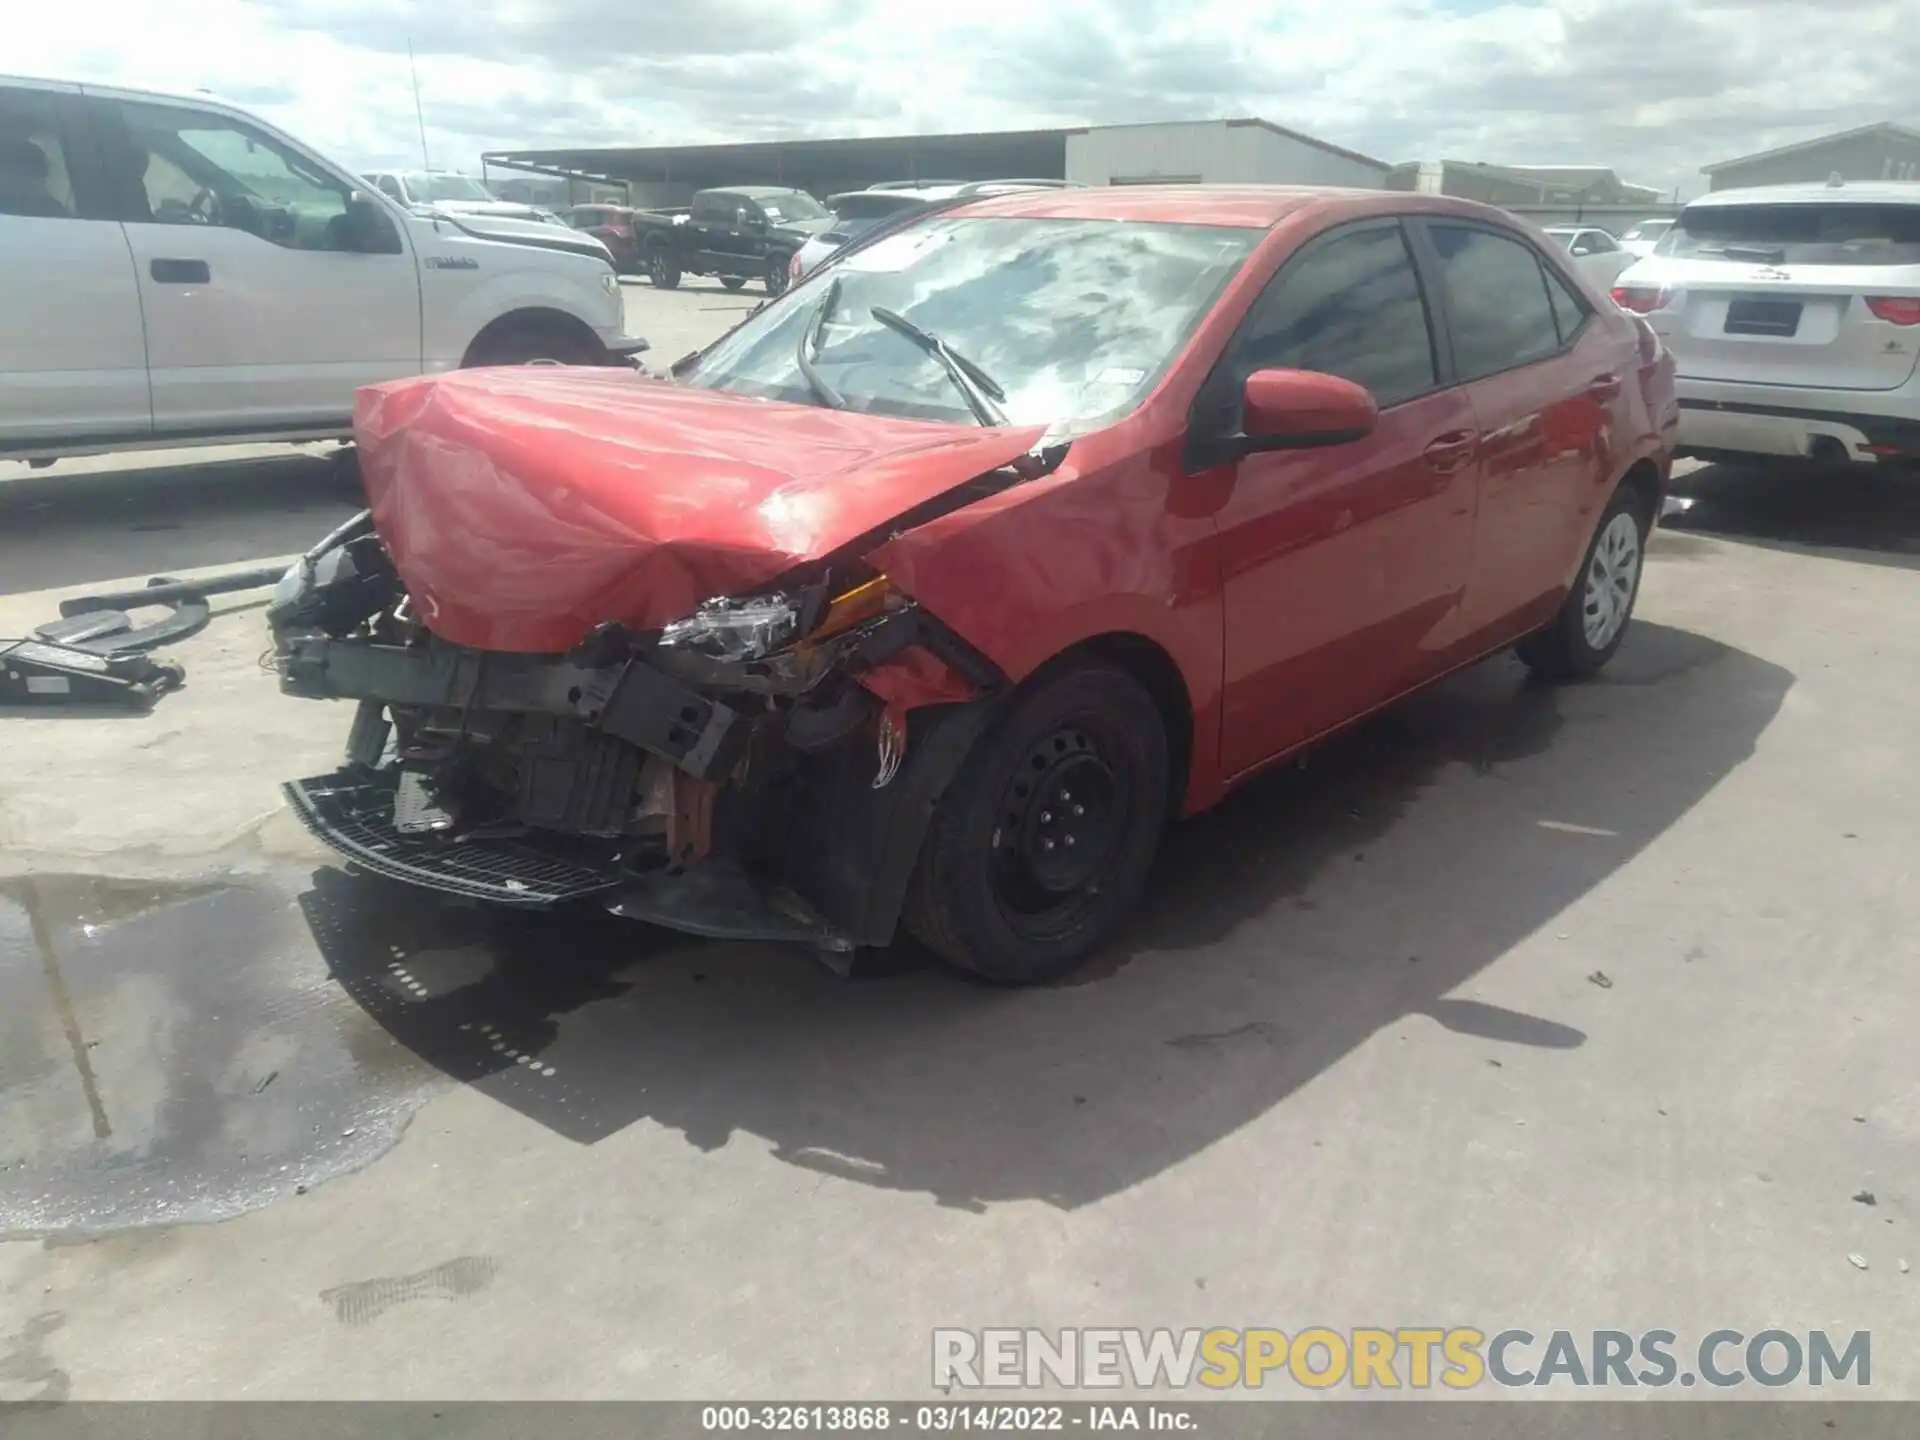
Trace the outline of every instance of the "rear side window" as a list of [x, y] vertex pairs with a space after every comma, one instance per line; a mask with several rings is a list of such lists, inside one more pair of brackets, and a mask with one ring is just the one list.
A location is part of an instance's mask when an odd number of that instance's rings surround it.
[[1567, 285], [1551, 266], [1541, 266], [1547, 285], [1550, 304], [1560, 339], [1563, 344], [1571, 341], [1592, 312], [1584, 300]]
[[1243, 326], [1236, 354], [1236, 380], [1261, 368], [1296, 368], [1341, 376], [1366, 387], [1383, 408], [1435, 389], [1437, 374], [1429, 316], [1410, 253], [1399, 226], [1385, 226], [1337, 237], [1321, 244], [1281, 272], [1255, 304]]
[[1717, 258], [1761, 264], [1886, 265], [1920, 264], [1920, 205], [1873, 204], [1816, 202], [1796, 204], [1749, 204], [1698, 206], [1686, 208], [1656, 248], [1656, 253], [1681, 257]]
[[1489, 231], [1464, 226], [1433, 224], [1428, 229], [1439, 256], [1448, 297], [1455, 358], [1462, 381], [1493, 374], [1554, 354], [1563, 344], [1541, 262], [1530, 246]]
[[54, 94], [44, 91], [0, 89], [0, 214], [37, 218], [76, 218], [78, 213], [66, 152], [56, 115]]

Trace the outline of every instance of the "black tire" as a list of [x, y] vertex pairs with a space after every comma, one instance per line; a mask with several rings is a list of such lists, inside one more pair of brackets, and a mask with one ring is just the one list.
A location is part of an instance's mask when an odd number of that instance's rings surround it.
[[942, 959], [977, 978], [1004, 985], [1040, 984], [1069, 973], [1108, 937], [1135, 903], [1149, 872], [1167, 816], [1169, 753], [1164, 723], [1152, 697], [1130, 674], [1109, 665], [1088, 661], [1056, 672], [1034, 685], [1005, 719], [976, 743], [936, 809], [910, 885], [905, 919], [910, 932]]
[[767, 294], [771, 296], [781, 295], [789, 286], [791, 278], [790, 271], [791, 255], [777, 254], [769, 257], [763, 279], [764, 286]]
[[733, 276], [721, 277], [720, 282], [727, 291], [737, 291], [743, 288], [747, 282], [745, 277]]
[[676, 259], [664, 244], [656, 244], [648, 247], [646, 254], [646, 273], [654, 288], [669, 290], [677, 288], [681, 279], [681, 269]]
[[[1633, 486], [1620, 486], [1596, 526], [1567, 598], [1551, 623], [1518, 643], [1515, 654], [1535, 673], [1547, 679], [1574, 679], [1595, 674], [1613, 657], [1627, 634], [1644, 564], [1645, 545], [1653, 523], [1645, 499]], [[1597, 590], [1610, 586], [1623, 610], [1609, 631], [1603, 626], [1597, 642], [1589, 627], [1590, 612], [1597, 613]], [[1617, 561], [1602, 552], [1624, 537], [1614, 526], [1624, 518], [1631, 521], [1633, 566], [1623, 587], [1616, 575]]]
[[480, 338], [471, 349], [465, 361], [466, 367], [519, 365], [532, 363], [589, 364], [597, 360], [597, 343], [558, 324], [531, 322], [521, 325], [507, 325]]

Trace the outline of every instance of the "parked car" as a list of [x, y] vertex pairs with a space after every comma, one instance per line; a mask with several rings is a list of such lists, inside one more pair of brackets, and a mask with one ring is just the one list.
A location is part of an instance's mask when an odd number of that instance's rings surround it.
[[484, 216], [521, 220], [549, 225], [559, 223], [559, 217], [550, 208], [500, 199], [480, 180], [454, 172], [424, 171], [374, 171], [363, 174], [366, 182], [397, 202], [423, 214], [435, 211], [462, 216]]
[[1621, 307], [1645, 316], [1677, 358], [1681, 448], [1702, 457], [1789, 457], [1871, 464], [1920, 460], [1920, 182], [1831, 183], [1715, 191], [1688, 204], [1653, 253], [1620, 275], [1612, 294]]
[[1614, 236], [1605, 230], [1593, 227], [1555, 227], [1546, 227], [1546, 233], [1557, 241], [1569, 254], [1578, 268], [1603, 289], [1609, 288], [1612, 282], [1634, 259]]
[[795, 255], [790, 270], [790, 279], [800, 279], [845, 245], [882, 222], [948, 199], [1040, 188], [1068, 188], [1067, 182], [1051, 180], [1005, 180], [966, 182], [942, 182], [922, 184], [887, 182], [859, 191], [841, 193], [828, 198], [833, 218], [831, 226], [809, 239]]
[[348, 172], [248, 112], [201, 97], [0, 77], [0, 429], [0, 457], [46, 461], [61, 456], [214, 441], [316, 439], [348, 435], [358, 386], [464, 366], [544, 359], [599, 364], [622, 362], [645, 344], [626, 337], [616, 281], [599, 243], [542, 226], [570, 248], [474, 230], [481, 222], [423, 218], [362, 187]]
[[608, 247], [617, 273], [636, 273], [640, 267], [640, 256], [632, 207], [605, 203], [574, 205], [561, 218], [571, 228], [594, 236]]
[[717, 276], [728, 290], [739, 290], [751, 279], [761, 279], [769, 295], [783, 293], [789, 282], [791, 258], [808, 239], [831, 224], [831, 214], [808, 192], [779, 187], [745, 186], [699, 191], [685, 210], [640, 210], [633, 213], [640, 250], [649, 279], [658, 288], [675, 289], [684, 275]]
[[1673, 225], [1673, 219], [1657, 218], [1640, 221], [1629, 227], [1619, 238], [1623, 249], [1636, 258], [1642, 258], [1651, 253], [1657, 243]]
[[899, 921], [950, 963], [1002, 983], [1056, 977], [1105, 939], [1137, 900], [1168, 819], [1206, 809], [1247, 777], [1416, 688], [1509, 645], [1548, 676], [1593, 673], [1621, 646], [1670, 463], [1672, 364], [1647, 326], [1607, 302], [1559, 252], [1498, 209], [1444, 196], [1171, 185], [1012, 194], [940, 208], [870, 237], [662, 378], [537, 368], [472, 372], [363, 390], [356, 425], [372, 509], [343, 548], [290, 572], [270, 615], [284, 691], [359, 702], [344, 769], [287, 787], [311, 829], [362, 869], [464, 896], [532, 907], [595, 896], [621, 915], [707, 935], [796, 940], [836, 953], [891, 941]]

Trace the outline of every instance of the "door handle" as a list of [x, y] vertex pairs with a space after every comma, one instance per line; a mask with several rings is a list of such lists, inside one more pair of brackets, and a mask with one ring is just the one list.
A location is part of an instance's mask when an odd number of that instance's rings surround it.
[[1479, 438], [1476, 432], [1463, 430], [1443, 434], [1428, 444], [1422, 452], [1428, 467], [1444, 475], [1453, 474], [1470, 462], [1474, 455]]
[[150, 261], [150, 275], [155, 282], [178, 284], [208, 284], [211, 280], [210, 266], [205, 260], [171, 259], [156, 258]]
[[1619, 374], [1607, 373], [1594, 378], [1587, 388], [1587, 393], [1590, 398], [1603, 403], [1613, 400], [1620, 394], [1623, 387], [1623, 380]]

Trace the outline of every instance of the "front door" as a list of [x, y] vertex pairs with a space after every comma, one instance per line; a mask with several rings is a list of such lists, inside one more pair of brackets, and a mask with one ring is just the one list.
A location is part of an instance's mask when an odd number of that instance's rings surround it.
[[357, 387], [421, 371], [420, 300], [415, 260], [401, 227], [398, 253], [363, 253], [351, 247], [348, 208], [354, 183], [238, 118], [185, 105], [95, 97], [91, 105], [108, 163], [116, 176], [145, 317], [155, 432], [235, 432], [333, 425], [350, 418]]
[[0, 86], [0, 454], [61, 441], [116, 440], [146, 436], [151, 427], [141, 309], [128, 242], [106, 204], [77, 109], [77, 93], [54, 88]]
[[1459, 606], [1470, 568], [1477, 466], [1472, 409], [1463, 392], [1445, 386], [1428, 305], [1401, 225], [1391, 220], [1344, 228], [1313, 242], [1284, 266], [1257, 301], [1196, 404], [1196, 424], [1220, 424], [1202, 412], [1224, 403], [1237, 407], [1246, 375], [1257, 368], [1288, 367], [1337, 374], [1368, 387], [1381, 408], [1378, 428], [1367, 440], [1318, 450], [1256, 454], [1239, 460], [1230, 497], [1219, 514], [1225, 632], [1222, 755], [1229, 773], [1243, 772], [1385, 701], [1443, 668], [1458, 637]]

